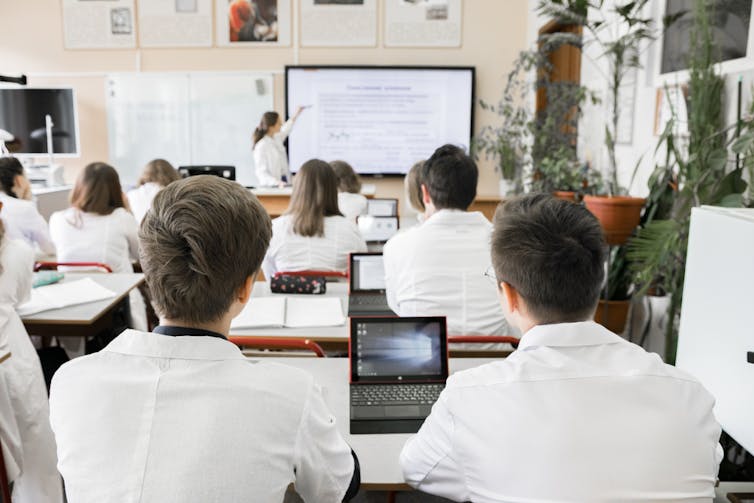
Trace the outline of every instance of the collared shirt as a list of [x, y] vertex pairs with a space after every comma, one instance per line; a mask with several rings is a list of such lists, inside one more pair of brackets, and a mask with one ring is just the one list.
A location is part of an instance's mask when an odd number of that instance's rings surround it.
[[348, 220], [355, 223], [358, 216], [367, 214], [368, 203], [366, 197], [362, 194], [346, 192], [338, 192], [338, 205], [341, 212]]
[[154, 198], [159, 191], [164, 188], [159, 184], [154, 182], [147, 182], [127, 192], [127, 196], [130, 208], [138, 224], [140, 224], [149, 209]]
[[4, 203], [0, 216], [6, 227], [6, 238], [11, 239], [22, 239], [31, 246], [37, 248], [43, 254], [51, 255], [55, 253], [55, 247], [50, 237], [47, 223], [37, 209], [36, 204], [32, 201], [25, 200], [12, 197], [0, 191], [0, 202]]
[[276, 272], [283, 271], [317, 270], [332, 271], [347, 271], [349, 254], [353, 252], [365, 252], [368, 247], [355, 224], [340, 216], [330, 216], [324, 218], [324, 235], [320, 237], [314, 236], [302, 236], [293, 232], [292, 215], [284, 215], [272, 220], [272, 238], [261, 268], [268, 281]]
[[160, 325], [155, 327], [152, 332], [157, 334], [169, 336], [202, 336], [213, 337], [227, 340], [226, 336], [217, 332], [189, 327], [171, 326]]
[[512, 502], [711, 501], [722, 451], [718, 443], [721, 430], [712, 413], [714, 399], [694, 378], [592, 322], [535, 326], [524, 335], [517, 351], [504, 360], [454, 374], [418, 434], [405, 445], [400, 460], [407, 483], [421, 490], [460, 501], [489, 502]]
[[102, 352], [69, 361], [54, 376], [51, 392], [51, 420], [58, 444], [59, 469], [65, 480], [68, 500], [80, 503], [98, 502], [281, 501], [288, 485], [292, 481], [305, 501], [341, 501], [351, 481], [354, 465], [350, 449], [337, 430], [334, 416], [328, 411], [319, 388], [309, 374], [284, 365], [248, 361], [234, 344], [216, 337], [170, 337], [128, 330], [112, 341]]
[[387, 300], [392, 310], [400, 316], [447, 316], [448, 333], [454, 335], [514, 335], [505, 319], [494, 282], [484, 275], [491, 263], [490, 252], [490, 240], [492, 225], [480, 212], [465, 212], [457, 210], [440, 210], [429, 218], [421, 225], [399, 234], [390, 239], [383, 249]]

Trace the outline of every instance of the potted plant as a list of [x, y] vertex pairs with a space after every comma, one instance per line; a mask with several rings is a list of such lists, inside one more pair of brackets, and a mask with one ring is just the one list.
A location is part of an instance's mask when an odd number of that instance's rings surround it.
[[[751, 163], [754, 150], [754, 121], [750, 118], [729, 128], [723, 128], [722, 106], [724, 97], [724, 81], [715, 71], [715, 52], [707, 3], [703, 0], [696, 0], [694, 10], [694, 21], [689, 69], [690, 98], [688, 124], [689, 136], [687, 140], [676, 137], [673, 117], [660, 138], [658, 149], [665, 149], [665, 162], [656, 169], [651, 179], [650, 193], [641, 228], [628, 245], [628, 254], [638, 293], [643, 294], [653, 290], [665, 291], [670, 296], [665, 333], [665, 361], [674, 363], [677, 344], [677, 324], [682, 304], [685, 264], [691, 208], [702, 205], [742, 207], [747, 185], [743, 180], [744, 168]], [[743, 163], [730, 166], [733, 154], [744, 155]], [[738, 138], [728, 138], [728, 133], [735, 128], [742, 133]]]

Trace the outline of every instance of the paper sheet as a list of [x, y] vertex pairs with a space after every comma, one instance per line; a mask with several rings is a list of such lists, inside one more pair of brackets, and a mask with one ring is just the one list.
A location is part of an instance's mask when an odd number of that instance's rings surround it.
[[202, 46], [209, 48], [212, 44], [212, 0], [138, 0], [139, 36], [140, 47], [149, 47]]
[[461, 0], [386, 0], [385, 7], [385, 46], [419, 46], [442, 47], [460, 47], [462, 43]]
[[286, 297], [281, 297], [270, 296], [268, 297], [252, 297], [240, 314], [231, 321], [231, 329], [240, 328], [283, 327], [285, 323], [286, 303]]
[[377, 0], [302, 0], [301, 5], [301, 46], [377, 46]]
[[30, 300], [17, 308], [19, 316], [26, 316], [44, 311], [105, 300], [116, 296], [116, 293], [102, 286], [90, 278], [85, 278], [79, 280], [55, 284], [32, 289]]
[[63, 0], [63, 6], [64, 44], [67, 49], [99, 48], [134, 48], [136, 44], [134, 21], [134, 0]]
[[266, 297], [256, 297], [251, 299], [244, 309], [231, 323], [231, 329], [275, 327], [303, 328], [316, 327], [339, 326], [345, 324], [345, 319], [340, 298], [334, 297], [326, 297], [314, 298], [310, 297], [274, 296]]

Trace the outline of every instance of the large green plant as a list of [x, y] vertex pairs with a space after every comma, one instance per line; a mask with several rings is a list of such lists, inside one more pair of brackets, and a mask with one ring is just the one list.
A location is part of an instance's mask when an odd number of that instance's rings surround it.
[[652, 289], [670, 295], [666, 333], [666, 362], [674, 363], [677, 345], [677, 319], [681, 309], [691, 208], [705, 204], [732, 207], [741, 207], [746, 186], [742, 178], [743, 168], [736, 166], [730, 169], [729, 159], [733, 153], [751, 152], [754, 136], [745, 136], [754, 129], [754, 123], [748, 122], [742, 125], [745, 133], [739, 140], [728, 138], [729, 128], [723, 128], [722, 112], [724, 81], [715, 71], [715, 48], [710, 21], [712, 8], [707, 0], [695, 0], [689, 69], [689, 82], [690, 96], [688, 120], [689, 137], [686, 143], [675, 134], [675, 119], [671, 119], [660, 138], [657, 150], [665, 149], [664, 163], [657, 166], [650, 180], [650, 194], [638, 235], [628, 243], [628, 255], [639, 293], [644, 294]]

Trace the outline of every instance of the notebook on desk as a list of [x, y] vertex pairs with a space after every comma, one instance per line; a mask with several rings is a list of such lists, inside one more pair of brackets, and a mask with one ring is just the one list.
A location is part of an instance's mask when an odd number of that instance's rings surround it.
[[446, 317], [422, 317], [408, 318], [386, 317], [353, 317], [350, 321], [349, 357], [350, 365], [350, 434], [385, 433], [413, 433], [418, 431], [444, 387], [448, 374]]
[[273, 295], [264, 297], [252, 297], [239, 315], [231, 321], [231, 329], [278, 328], [303, 328], [337, 326], [343, 325], [345, 321], [340, 298], [333, 297], [313, 298], [290, 297]]
[[349, 260], [349, 305], [348, 316], [373, 315], [395, 315], [388, 305], [385, 290], [385, 279], [383, 253], [351, 253]]

